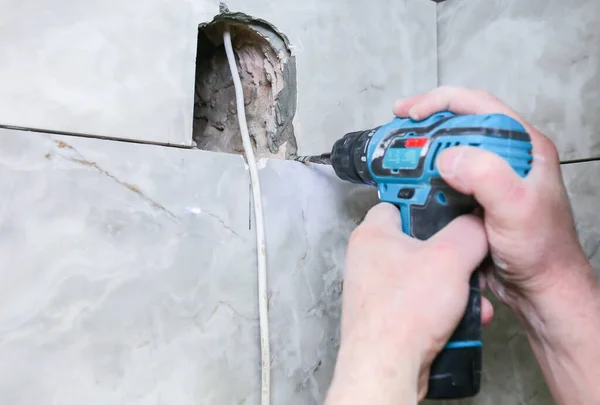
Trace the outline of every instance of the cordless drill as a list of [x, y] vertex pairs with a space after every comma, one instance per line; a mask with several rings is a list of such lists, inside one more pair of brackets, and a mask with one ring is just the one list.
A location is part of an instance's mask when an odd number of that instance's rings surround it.
[[[443, 150], [459, 145], [477, 147], [493, 152], [505, 159], [521, 177], [525, 177], [531, 168], [532, 158], [530, 137], [519, 122], [503, 114], [475, 115], [455, 115], [449, 112], [440, 112], [422, 121], [398, 118], [385, 125], [369, 130], [348, 133], [334, 144], [331, 153], [296, 158], [302, 162], [331, 164], [337, 176], [344, 180], [376, 186], [380, 200], [399, 206], [403, 232], [420, 240], [426, 240], [458, 216], [472, 212], [477, 204], [472, 197], [459, 193], [442, 180], [436, 166], [436, 159]], [[474, 396], [479, 392], [482, 363], [481, 320], [481, 298], [477, 272], [470, 278], [470, 290], [467, 307], [461, 321], [444, 348], [432, 364], [426, 398], [437, 399], [453, 399]]]

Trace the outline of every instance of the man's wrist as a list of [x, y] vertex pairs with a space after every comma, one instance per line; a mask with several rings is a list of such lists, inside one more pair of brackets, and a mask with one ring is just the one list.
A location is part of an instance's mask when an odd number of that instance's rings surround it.
[[521, 305], [518, 312], [528, 332], [528, 337], [534, 351], [557, 403], [562, 404], [591, 403], [598, 398], [600, 391], [590, 387], [597, 387], [600, 376], [597, 366], [600, 362], [600, 351], [592, 336], [600, 335], [600, 286], [594, 274], [593, 269], [588, 263], [588, 268], [575, 268], [569, 277], [563, 277], [560, 282]]
[[554, 274], [560, 274], [543, 290], [529, 296], [521, 298], [517, 311], [530, 337], [550, 345], [560, 345], [565, 338], [570, 337], [574, 331], [569, 329], [573, 325], [580, 325], [590, 320], [590, 316], [596, 317], [600, 316], [600, 285], [590, 264], [586, 261], [575, 265], [568, 269], [562, 269]]
[[374, 341], [371, 345], [361, 342], [357, 344], [351, 343], [342, 343], [338, 356], [334, 377], [325, 404], [329, 405], [348, 404], [361, 404], [396, 405], [400, 403], [404, 405], [416, 405], [418, 401], [418, 384], [420, 361], [413, 351], [403, 350], [397, 351], [398, 347], [394, 348], [393, 353], [387, 351], [386, 347]]

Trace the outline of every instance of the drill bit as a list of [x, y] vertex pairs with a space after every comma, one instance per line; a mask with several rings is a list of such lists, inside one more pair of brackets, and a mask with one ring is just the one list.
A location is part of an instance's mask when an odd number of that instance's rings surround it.
[[301, 162], [305, 164], [312, 163], [331, 165], [331, 153], [325, 153], [320, 155], [304, 156], [299, 156], [294, 159], [295, 160]]

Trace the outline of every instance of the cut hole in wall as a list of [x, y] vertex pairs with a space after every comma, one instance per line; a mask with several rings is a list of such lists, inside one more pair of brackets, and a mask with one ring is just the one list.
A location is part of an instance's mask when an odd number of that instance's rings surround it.
[[241, 13], [231, 13], [225, 10], [212, 21], [199, 26], [196, 68], [193, 140], [199, 149], [244, 155], [237, 115], [233, 82], [223, 44], [223, 33], [226, 28], [230, 30], [238, 67], [240, 72], [245, 100], [246, 115], [254, 150], [257, 158], [265, 157], [290, 158], [295, 157], [297, 148], [292, 121], [296, 110], [297, 94], [295, 58], [290, 54], [288, 39], [267, 22]]

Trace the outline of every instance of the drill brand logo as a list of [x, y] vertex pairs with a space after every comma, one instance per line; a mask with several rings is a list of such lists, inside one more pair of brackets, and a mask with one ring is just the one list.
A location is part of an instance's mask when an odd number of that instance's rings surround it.
[[383, 161], [383, 166], [388, 169], [395, 170], [412, 170], [417, 168], [422, 154], [426, 153], [427, 149], [428, 138], [410, 138], [400, 142], [394, 142], [394, 145], [386, 151]]

